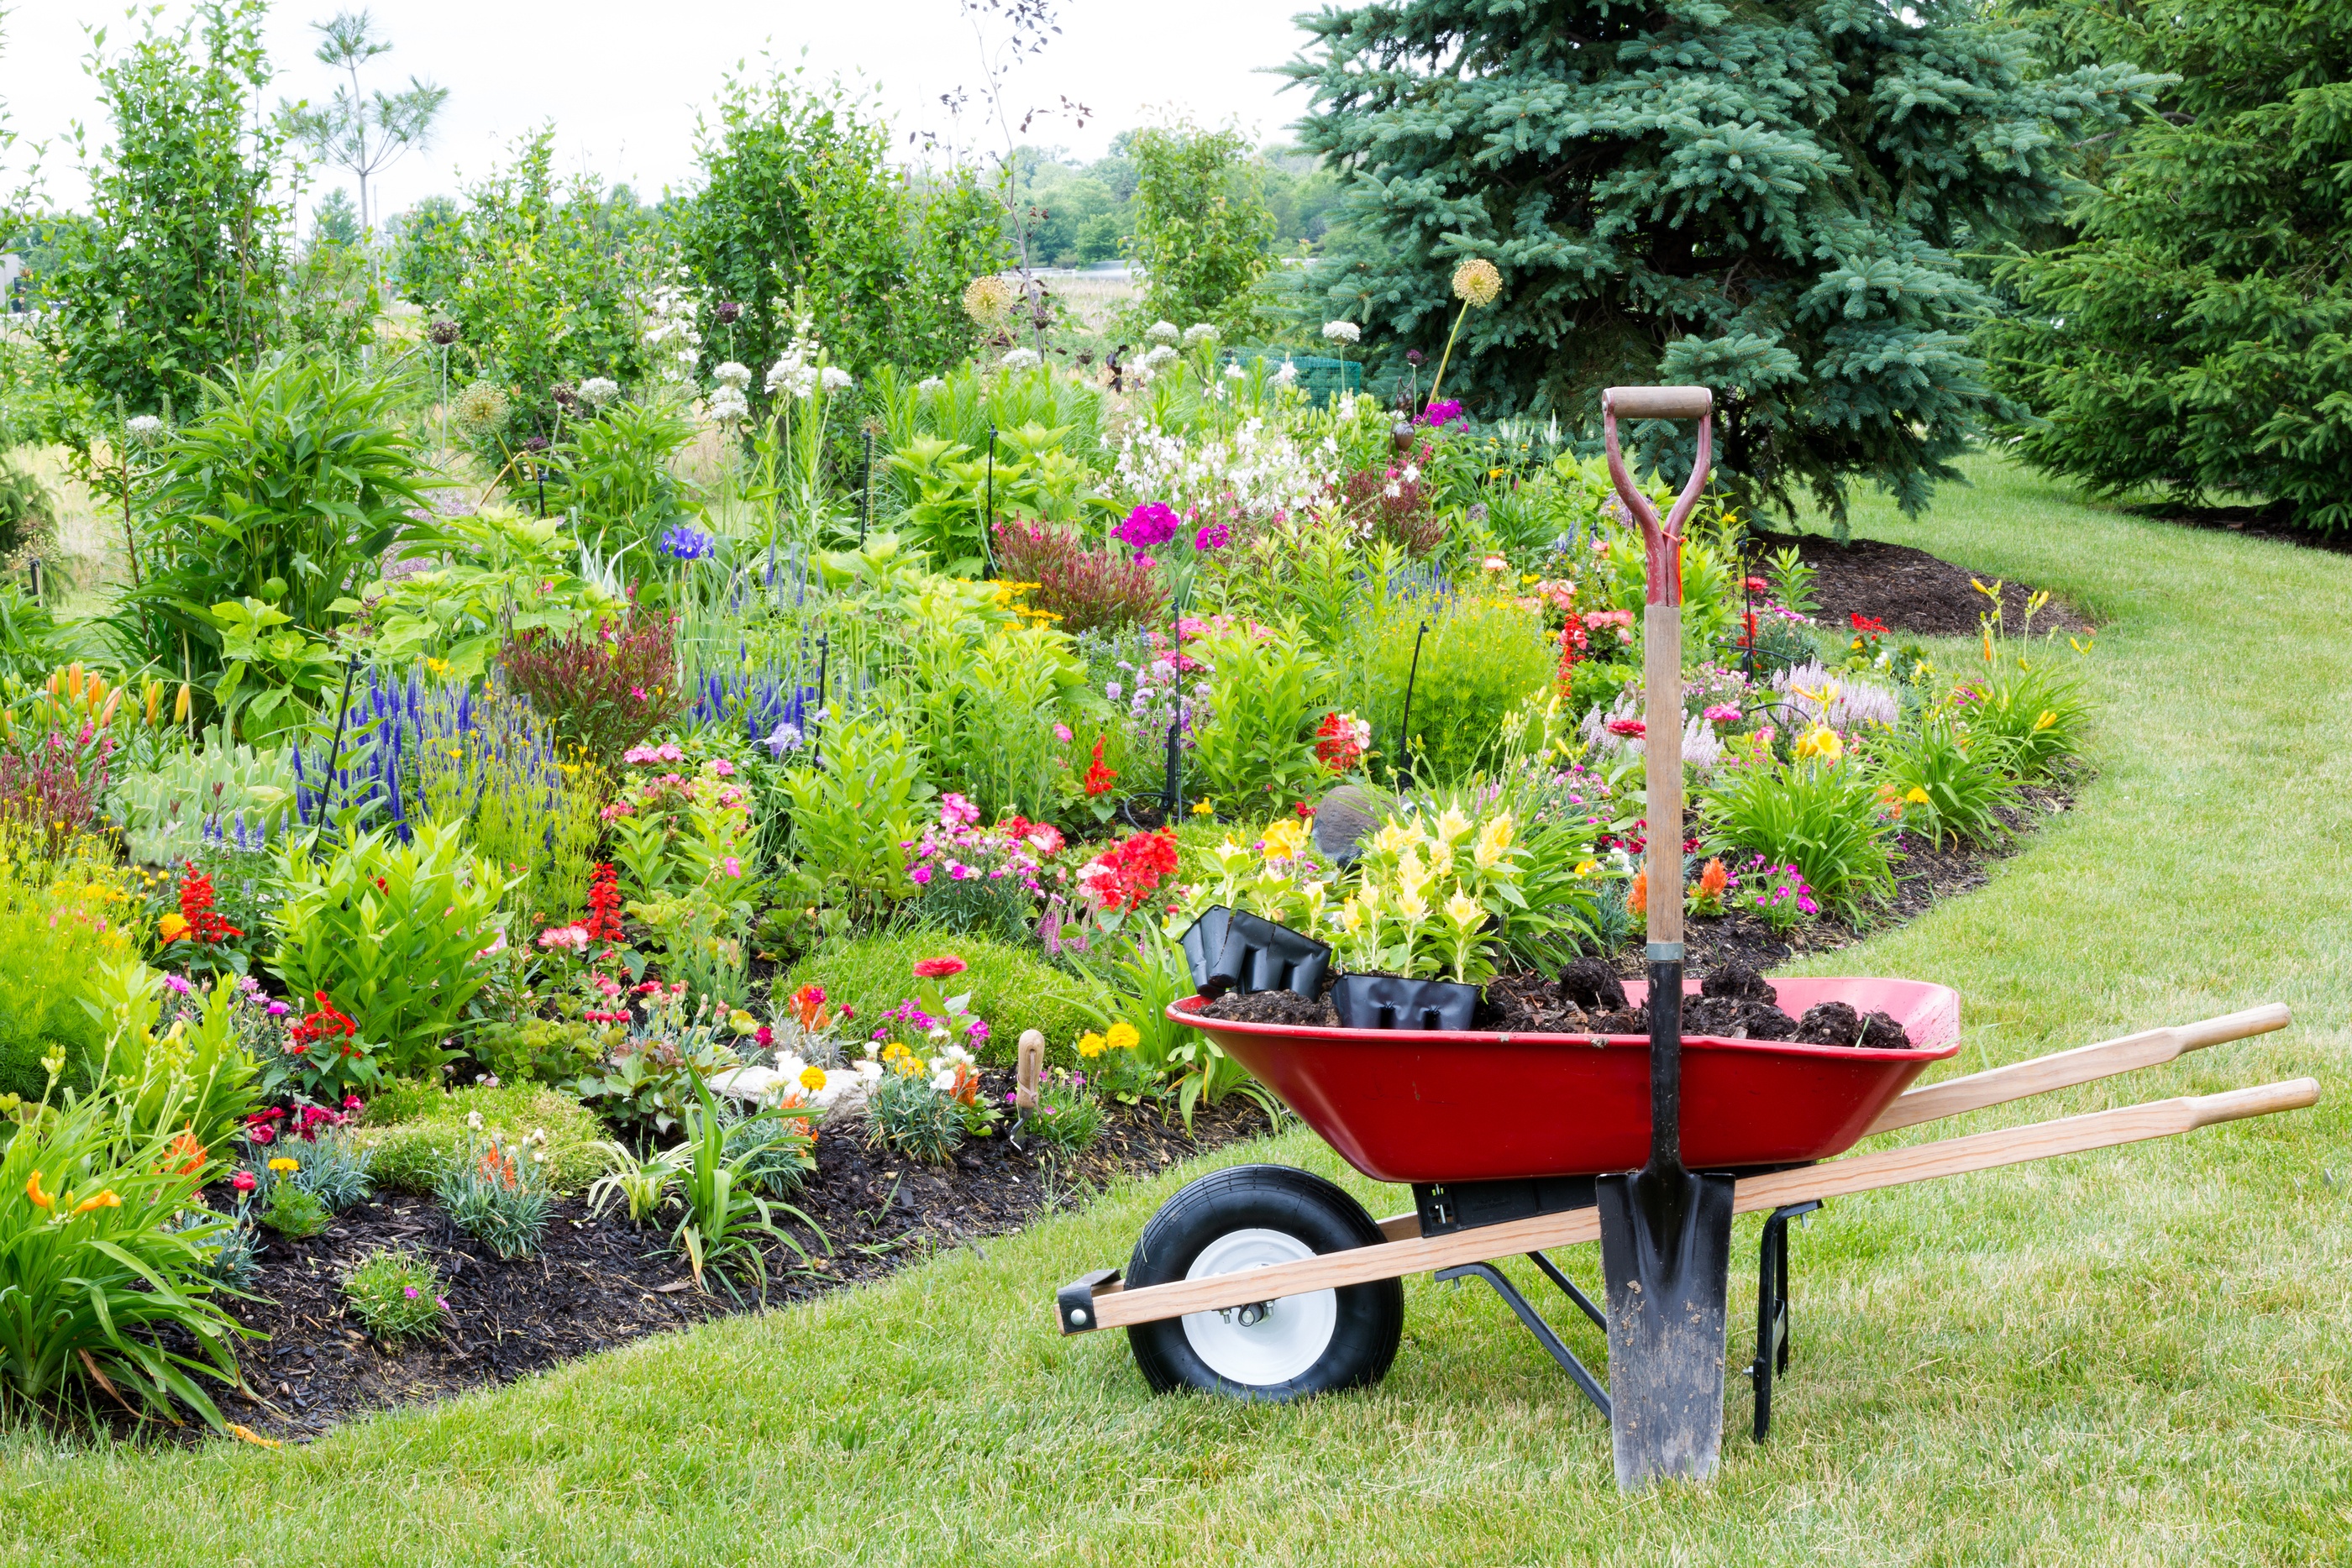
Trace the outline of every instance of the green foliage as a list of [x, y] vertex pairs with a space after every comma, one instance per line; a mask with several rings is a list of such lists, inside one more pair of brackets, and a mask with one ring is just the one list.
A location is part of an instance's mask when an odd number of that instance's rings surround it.
[[609, 561], [633, 550], [636, 573], [648, 571], [660, 534], [688, 518], [698, 497], [692, 486], [673, 471], [672, 462], [693, 439], [697, 429], [686, 409], [669, 398], [651, 397], [609, 402], [592, 415], [572, 420], [550, 455], [551, 480], [547, 487], [547, 508], [572, 518], [575, 538]]
[[1087, 1085], [1074, 1081], [1068, 1070], [1054, 1069], [1039, 1079], [1036, 1109], [1024, 1114], [1015, 1136], [1017, 1142], [1028, 1143], [1055, 1155], [1077, 1154], [1092, 1145], [1099, 1134], [1103, 1113], [1100, 1102]]
[[1204, 633], [1188, 645], [1192, 655], [1210, 667], [1201, 696], [1205, 712], [1193, 722], [1194, 749], [1187, 764], [1189, 792], [1213, 800], [1227, 814], [1265, 811], [1312, 798], [1324, 773], [1311, 745], [1313, 730], [1330, 706], [1336, 682], [1331, 669], [1305, 633], [1286, 630], [1266, 633], [1245, 623]]
[[299, 1240], [320, 1233], [331, 1223], [332, 1216], [325, 1203], [316, 1194], [290, 1180], [278, 1180], [267, 1184], [267, 1194], [257, 1213], [257, 1222], [290, 1240]]
[[75, 1081], [85, 1081], [104, 1052], [109, 1030], [82, 1005], [93, 973], [128, 957], [124, 938], [95, 930], [95, 917], [80, 915], [71, 900], [49, 889], [42, 867], [14, 862], [0, 867], [0, 1092], [35, 1099], [41, 1094], [47, 1075], [40, 1063], [46, 1055], [63, 1053]]
[[1706, 852], [1743, 851], [1798, 867], [1822, 908], [1858, 924], [1868, 904], [1882, 903], [1893, 891], [1892, 818], [1882, 807], [1875, 780], [1862, 765], [1806, 760], [1790, 763], [1760, 761], [1721, 768], [1699, 799], [1706, 827]]
[[808, 901], [866, 909], [884, 908], [913, 891], [906, 876], [907, 843], [918, 838], [917, 810], [938, 792], [926, 777], [924, 749], [887, 722], [851, 717], [826, 725], [819, 765], [791, 768], [783, 779], [792, 810], [792, 849]]
[[377, 574], [380, 560], [415, 527], [407, 509], [423, 507], [421, 455], [400, 427], [395, 383], [310, 358], [286, 356], [206, 385], [213, 404], [177, 434], [147, 479], [143, 584], [122, 596], [109, 632], [131, 662], [179, 669], [185, 650], [191, 679], [223, 676], [215, 696], [226, 705], [247, 682], [269, 693], [247, 700], [257, 717], [269, 718], [287, 685], [315, 694], [331, 673], [317, 640]]
[[721, 1106], [720, 1116], [725, 1124], [724, 1156], [738, 1169], [740, 1182], [751, 1190], [778, 1197], [798, 1189], [817, 1166], [814, 1155], [815, 1139], [807, 1124], [817, 1113], [808, 1109], [759, 1111], [750, 1114], [729, 1114], [729, 1108]]
[[433, 1071], [456, 1054], [443, 1045], [462, 1029], [467, 1003], [488, 981], [488, 967], [479, 954], [497, 934], [496, 914], [507, 880], [467, 846], [461, 827], [429, 823], [415, 827], [412, 843], [402, 844], [386, 831], [369, 831], [320, 855], [312, 846], [296, 845], [286, 862], [287, 897], [273, 917], [278, 948], [272, 967], [296, 997], [323, 992], [357, 1023], [360, 1040], [374, 1049], [384, 1071], [400, 1076]]
[[[1371, 629], [1354, 678], [1362, 684], [1352, 710], [1373, 724], [1374, 745], [1384, 751], [1395, 746], [1409, 680], [1412, 687], [1410, 759], [1412, 776], [1421, 784], [1444, 785], [1462, 780], [1495, 750], [1506, 716], [1550, 688], [1557, 657], [1538, 616], [1507, 602], [1457, 594], [1434, 606], [1419, 601], [1401, 601]], [[1420, 642], [1418, 672], [1412, 670], [1416, 638], [1424, 622], [1429, 632]]]
[[553, 174], [553, 129], [549, 126], [520, 142], [514, 165], [468, 193], [468, 204], [454, 220], [437, 213], [405, 236], [401, 271], [404, 297], [457, 320], [462, 332], [455, 353], [472, 360], [479, 376], [503, 388], [514, 398], [513, 431], [548, 434], [557, 427], [554, 387], [598, 375], [631, 381], [646, 370], [635, 296], [652, 281], [641, 242], [650, 220], [625, 188], [608, 190], [584, 172], [566, 186]]
[[2172, 76], [2151, 115], [2098, 151], [2090, 190], [2073, 214], [2078, 242], [2008, 258], [1996, 272], [2018, 301], [1988, 332], [1988, 353], [2001, 384], [2039, 416], [2013, 426], [2029, 461], [2111, 494], [2158, 485], [2185, 503], [2209, 491], [2273, 503], [2303, 527], [2332, 531], [2352, 527], [2352, 503], [2343, 485], [2352, 431], [2336, 407], [2352, 364], [2352, 193], [2343, 179], [2347, 95], [2352, 92], [2352, 18], [2329, 0], [2209, 0], [2176, 7], [2059, 6], [2042, 11], [2066, 52], [2084, 58], [2127, 58]]
[[887, 455], [887, 465], [908, 501], [897, 526], [908, 542], [923, 549], [940, 570], [956, 576], [977, 577], [993, 548], [985, 526], [991, 505], [1000, 525], [1033, 519], [1069, 522], [1103, 510], [1105, 503], [1088, 500], [1097, 476], [1065, 448], [1070, 427], [1030, 423], [997, 432], [994, 462], [989, 461], [985, 449], [940, 436], [917, 435]]
[[[1013, 811], [1041, 820], [1053, 815], [1063, 750], [1050, 728], [1085, 681], [1087, 672], [1064, 634], [1039, 624], [1013, 624], [975, 614], [964, 594], [951, 586], [927, 592], [909, 604], [903, 633], [908, 643], [901, 714], [938, 783], [968, 794], [991, 821]], [[826, 737], [828, 754], [836, 742]]]
[[[107, 1385], [161, 1418], [176, 1420], [175, 1401], [219, 1429], [222, 1416], [196, 1377], [239, 1383], [232, 1337], [247, 1333], [210, 1298], [216, 1288], [206, 1271], [228, 1222], [202, 1209], [199, 1192], [207, 1172], [174, 1151], [173, 1134], [126, 1134], [111, 1098], [98, 1094], [28, 1110], [17, 1116], [0, 1161], [0, 1385], [37, 1407], [55, 1408], [73, 1397], [93, 1406]], [[188, 1336], [176, 1349], [163, 1332], [175, 1329]]]
[[541, 1170], [545, 1155], [531, 1137], [513, 1141], [494, 1133], [471, 1137], [435, 1184], [434, 1196], [459, 1228], [487, 1245], [502, 1259], [533, 1256], [540, 1249], [550, 1215], [551, 1194]]
[[483, 1128], [516, 1145], [543, 1130], [549, 1136], [539, 1147], [549, 1156], [540, 1167], [551, 1189], [566, 1195], [584, 1190], [606, 1167], [597, 1144], [602, 1133], [596, 1118], [572, 1094], [521, 1082], [450, 1090], [418, 1080], [398, 1080], [382, 1084], [368, 1099], [363, 1124], [354, 1136], [372, 1150], [371, 1178], [383, 1188], [412, 1194], [427, 1194], [456, 1164], [467, 1142], [470, 1116], [480, 1115]]
[[473, 1054], [486, 1071], [502, 1083], [539, 1082], [565, 1085], [593, 1071], [601, 1061], [602, 1049], [596, 1030], [583, 1022], [563, 1019], [535, 1018], [517, 1021], [495, 1020], [483, 1025], [471, 1041]]
[[1969, 728], [2001, 747], [2004, 764], [2022, 779], [2032, 781], [2049, 777], [2084, 750], [2094, 706], [2084, 676], [2063, 663], [2053, 637], [2042, 641], [1988, 637], [1984, 672], [1962, 687], [1972, 698], [1965, 711]]
[[216, 820], [228, 828], [238, 821], [275, 840], [291, 823], [296, 783], [288, 751], [233, 743], [216, 724], [204, 730], [199, 745], [163, 752], [155, 768], [117, 775], [108, 799], [109, 815], [123, 831], [126, 846], [133, 861], [151, 865], [172, 865], [198, 853], [206, 821]]
[[1940, 849], [1947, 841], [1988, 842], [2010, 836], [1999, 810], [2011, 801], [2016, 789], [2004, 771], [2006, 747], [2000, 739], [1969, 730], [1951, 713], [1928, 714], [1916, 727], [1899, 728], [1874, 738], [1869, 748], [1869, 763], [1895, 797], [1905, 830], [1926, 833], [1931, 845]]
[[93, 1078], [102, 1070], [127, 1128], [141, 1137], [186, 1132], [194, 1145], [220, 1155], [259, 1103], [258, 1063], [240, 1035], [238, 979], [232, 974], [219, 975], [199, 1009], [155, 1033], [165, 977], [133, 956], [95, 964], [81, 978], [82, 1007], [106, 1033], [102, 1053], [81, 1064]]
[[319, 1132], [307, 1143], [289, 1142], [271, 1146], [283, 1155], [298, 1159], [299, 1168], [285, 1179], [310, 1193], [331, 1213], [338, 1213], [372, 1196], [371, 1174], [373, 1149], [343, 1131], [331, 1129]]
[[1045, 1034], [1053, 1061], [1066, 1062], [1078, 1034], [1089, 1026], [1087, 1012], [1071, 999], [1091, 989], [1085, 979], [1055, 968], [1029, 952], [981, 936], [918, 930], [830, 943], [797, 963], [773, 985], [779, 998], [812, 982], [824, 987], [832, 1004], [850, 1006], [860, 1019], [875, 1019], [913, 994], [912, 965], [920, 958], [949, 954], [964, 959], [969, 967], [954, 983], [970, 993], [969, 1009], [990, 1023], [990, 1038], [972, 1049], [982, 1063], [1011, 1066], [1020, 1033], [1034, 1028]]
[[[1822, 0], [1769, 0], [1736, 11], [1710, 5], [1645, 14], [1591, 0], [1528, 13], [1473, 0], [1327, 10], [1304, 23], [1318, 43], [1288, 71], [1316, 92], [1301, 141], [1357, 176], [1345, 211], [1352, 237], [1325, 271], [1317, 310], [1364, 322], [1368, 348], [1393, 370], [1408, 348], [1436, 357], [1457, 312], [1448, 278], [1466, 257], [1488, 258], [1503, 274], [1501, 301], [1467, 314], [1445, 383], [1482, 416], [1546, 409], [1593, 426], [1601, 388], [1624, 382], [1701, 382], [1719, 393], [1715, 461], [1745, 506], [1808, 489], [1840, 520], [1851, 480], [1876, 480], [1916, 511], [1976, 430], [2000, 409], [1965, 340], [1988, 299], [1954, 255], [2057, 216], [2066, 187], [2067, 144], [2104, 132], [2157, 84], [2126, 66], [2050, 73], [2033, 60], [2030, 36], [1952, 0], [1895, 9]], [[1686, 469], [1690, 426], [1656, 425], [1633, 432], [1644, 465]]]
[[868, 1092], [869, 1141], [887, 1151], [926, 1164], [945, 1165], [966, 1140], [967, 1127], [963, 1109], [950, 1094], [937, 1088], [919, 1058], [908, 1058], [901, 1066], [887, 1070]]
[[686, 1254], [698, 1287], [709, 1266], [719, 1266], [723, 1279], [739, 1268], [756, 1273], [764, 1290], [766, 1278], [765, 1242], [777, 1242], [805, 1258], [806, 1248], [774, 1221], [780, 1213], [815, 1228], [814, 1222], [795, 1207], [772, 1203], [754, 1190], [753, 1167], [765, 1168], [769, 1147], [757, 1142], [739, 1155], [729, 1152], [729, 1126], [712, 1103], [708, 1086], [698, 1079], [695, 1085], [698, 1104], [688, 1111], [688, 1136], [682, 1149], [678, 1194], [683, 1215], [672, 1236], [672, 1245]]
[[379, 1338], [389, 1341], [424, 1337], [438, 1333], [446, 1322], [446, 1309], [441, 1294], [445, 1287], [436, 1265], [430, 1260], [408, 1249], [378, 1249], [343, 1279], [342, 1289], [351, 1311]]
[[401, 666], [436, 657], [449, 665], [446, 676], [465, 682], [479, 677], [504, 639], [567, 628], [621, 606], [579, 574], [579, 545], [562, 517], [538, 518], [495, 505], [464, 517], [438, 517], [413, 528], [404, 545], [407, 561], [437, 556], [435, 565], [375, 582], [366, 590], [370, 653], [378, 666]]
[[1277, 223], [1265, 199], [1263, 172], [1249, 141], [1233, 127], [1208, 131], [1180, 121], [1166, 127], [1138, 130], [1126, 140], [1137, 173], [1130, 234], [1121, 248], [1143, 271], [1139, 327], [1161, 319], [1182, 326], [1209, 321], [1228, 340], [1249, 341], [1263, 329], [1265, 312], [1255, 287], [1271, 264], [1270, 246]]
[[[729, 77], [719, 91], [715, 120], [700, 126], [701, 187], [677, 215], [673, 234], [683, 259], [714, 298], [744, 307], [732, 327], [706, 326], [706, 361], [738, 361], [762, 373], [789, 347], [803, 300], [835, 362], [863, 370], [885, 361], [943, 369], [968, 356], [979, 330], [960, 310], [961, 290], [974, 273], [993, 268], [1000, 248], [992, 204], [960, 171], [920, 187], [891, 163], [889, 128], [839, 86], [814, 91], [784, 71], [762, 76], [748, 72]], [[764, 386], [756, 379], [751, 393], [764, 400]]]
[[[251, 363], [288, 327], [299, 341], [302, 324], [280, 322], [280, 287], [289, 267], [291, 214], [285, 186], [284, 133], [262, 110], [258, 97], [272, 75], [261, 35], [266, 7], [257, 0], [205, 0], [176, 31], [151, 15], [122, 53], [107, 57], [105, 32], [95, 32], [89, 67], [113, 129], [113, 141], [93, 155], [79, 125], [73, 141], [89, 185], [89, 221], [57, 225], [55, 270], [44, 279], [38, 330], [63, 379], [135, 413], [161, 413], [168, 401], [192, 403], [201, 379], [234, 363]], [[92, 433], [58, 432], [81, 444]]]
[[677, 1150], [642, 1156], [624, 1144], [608, 1141], [594, 1145], [609, 1162], [609, 1167], [588, 1190], [587, 1200], [590, 1214], [600, 1217], [616, 1198], [624, 1203], [628, 1222], [636, 1227], [657, 1216], [672, 1200], [678, 1176]]

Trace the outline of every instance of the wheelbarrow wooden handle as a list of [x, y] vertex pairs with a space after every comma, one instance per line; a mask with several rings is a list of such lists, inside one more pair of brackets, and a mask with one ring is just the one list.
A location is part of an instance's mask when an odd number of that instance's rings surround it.
[[2095, 1044], [2014, 1063], [1910, 1091], [1897, 1098], [1869, 1128], [1869, 1134], [1878, 1134], [2091, 1082], [2131, 1071], [2168, 1062], [2191, 1051], [2282, 1029], [2293, 1020], [2286, 1006], [2272, 1003], [2187, 1025], [2150, 1030]]
[[1691, 420], [1706, 416], [1712, 412], [1712, 391], [1706, 386], [1625, 386], [1609, 388], [1604, 394], [1607, 409], [1620, 419]]
[[[2181, 1097], [1880, 1152], [1740, 1180], [1736, 1188], [1736, 1212], [1766, 1212], [1788, 1204], [1837, 1197], [2174, 1134], [2222, 1122], [2311, 1106], [2321, 1097], [2317, 1081], [2305, 1078], [2200, 1097]], [[1416, 1236], [1276, 1265], [1128, 1290], [1110, 1281], [1094, 1288], [1087, 1302], [1087, 1329], [1115, 1328], [1595, 1240], [1601, 1232], [1598, 1208], [1586, 1207], [1430, 1236]]]

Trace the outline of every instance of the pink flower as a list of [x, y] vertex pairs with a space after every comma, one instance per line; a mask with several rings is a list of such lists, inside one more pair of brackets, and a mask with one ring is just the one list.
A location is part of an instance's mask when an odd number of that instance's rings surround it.
[[933, 875], [932, 870], [929, 867], [919, 866], [908, 872], [908, 879], [919, 886], [928, 885]]
[[636, 700], [642, 703], [648, 700], [647, 695], [642, 686], [632, 685], [631, 690], [631, 695]]
[[1057, 740], [1064, 743], [1069, 743], [1073, 738], [1073, 731], [1065, 724], [1056, 723], [1053, 727], [1054, 733]]
[[711, 764], [712, 771], [721, 777], [731, 776], [735, 771], [733, 765], [726, 758], [714, 758]]
[[234, 1189], [241, 1194], [253, 1192], [257, 1186], [257, 1179], [251, 1172], [240, 1170], [232, 1177], [231, 1184]]
[[965, 971], [968, 966], [965, 960], [952, 954], [919, 960], [913, 965], [913, 972], [918, 977], [929, 978], [947, 977]]
[[1708, 721], [1717, 723], [1738, 723], [1743, 716], [1739, 707], [1728, 705], [1716, 705], [1706, 707], [1702, 716]]
[[740, 857], [730, 855], [725, 858], [723, 864], [725, 874], [731, 878], [739, 878], [743, 874]]

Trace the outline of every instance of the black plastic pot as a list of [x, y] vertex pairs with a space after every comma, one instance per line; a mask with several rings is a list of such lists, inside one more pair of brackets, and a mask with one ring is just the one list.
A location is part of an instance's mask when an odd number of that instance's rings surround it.
[[1244, 912], [1231, 911], [1228, 917], [1227, 934], [1214, 967], [1200, 987], [1200, 993], [1213, 999], [1230, 991], [1239, 995], [1286, 988], [1312, 1001], [1319, 997], [1331, 956], [1330, 947], [1292, 929]]
[[1232, 909], [1223, 905], [1211, 905], [1187, 928], [1179, 939], [1197, 993], [1204, 988], [1225, 945]]
[[1418, 980], [1386, 975], [1353, 974], [1341, 977], [1333, 986], [1332, 999], [1341, 1027], [1384, 1030], [1465, 1030], [1471, 1029], [1481, 994], [1478, 986], [1437, 980]]

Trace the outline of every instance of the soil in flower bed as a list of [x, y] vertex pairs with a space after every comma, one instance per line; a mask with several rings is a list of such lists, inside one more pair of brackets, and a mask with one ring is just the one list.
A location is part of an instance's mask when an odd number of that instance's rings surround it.
[[[675, 1209], [657, 1227], [632, 1228], [617, 1209], [593, 1219], [579, 1197], [556, 1203], [540, 1256], [507, 1261], [457, 1229], [431, 1198], [387, 1194], [343, 1211], [325, 1233], [299, 1242], [264, 1234], [256, 1301], [224, 1301], [238, 1320], [271, 1337], [247, 1342], [239, 1354], [253, 1397], [220, 1393], [224, 1416], [272, 1437], [302, 1441], [367, 1410], [425, 1401], [508, 1380], [654, 1333], [762, 1304], [756, 1281], [739, 1281], [740, 1301], [715, 1277], [698, 1292], [683, 1259], [665, 1249]], [[782, 1246], [770, 1249], [766, 1305], [781, 1305], [882, 1275], [937, 1250], [1006, 1234], [1116, 1178], [1152, 1173], [1180, 1159], [1266, 1131], [1265, 1113], [1238, 1097], [1197, 1112], [1191, 1133], [1154, 1110], [1107, 1105], [1101, 1134], [1087, 1150], [1053, 1161], [1034, 1145], [1017, 1149], [1003, 1134], [969, 1141], [947, 1166], [926, 1166], [867, 1145], [858, 1129], [832, 1129], [817, 1144], [818, 1169], [791, 1201], [820, 1228], [831, 1249], [818, 1246], [805, 1225], [789, 1227], [811, 1249], [807, 1263]], [[378, 1249], [399, 1247], [423, 1254], [441, 1269], [451, 1313], [441, 1337], [397, 1343], [377, 1341], [347, 1309], [340, 1279]], [[987, 1072], [984, 1086], [999, 1104], [1012, 1085], [1009, 1074]]]
[[[1997, 577], [1953, 564], [1919, 549], [1877, 540], [1856, 539], [1843, 547], [1823, 534], [1759, 536], [1754, 549], [1768, 551], [1793, 543], [1806, 564], [1815, 568], [1816, 620], [1833, 630], [1844, 629], [1855, 614], [1879, 620], [1895, 633], [1915, 635], [1974, 635], [1991, 601], [1971, 585], [1971, 577], [1990, 586]], [[2035, 632], [2090, 631], [2089, 622], [2054, 597], [2032, 621]], [[2006, 581], [2000, 593], [2005, 625], [2013, 632], [2025, 629], [2027, 601], [2034, 591], [2031, 585]]]

